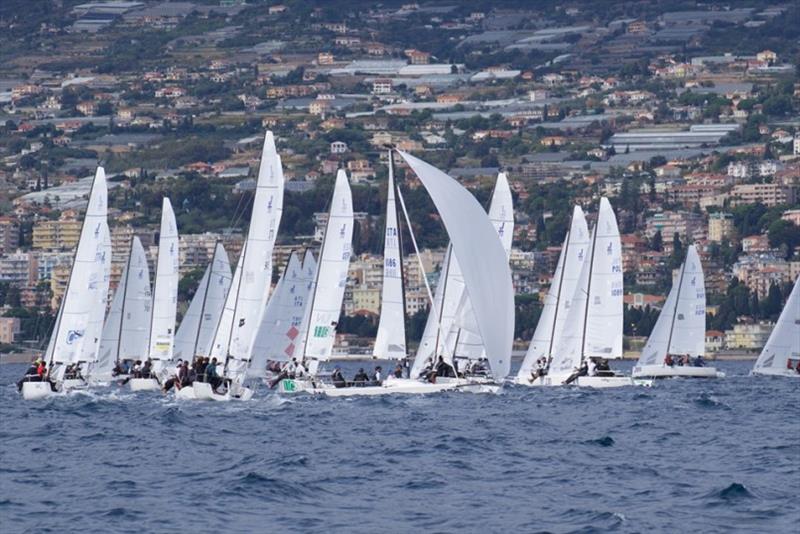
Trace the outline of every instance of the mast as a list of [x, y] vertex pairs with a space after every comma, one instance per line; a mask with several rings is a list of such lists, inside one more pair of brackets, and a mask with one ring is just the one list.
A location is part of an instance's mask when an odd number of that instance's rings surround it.
[[585, 343], [588, 315], [588, 313], [590, 302], [592, 279], [593, 265], [596, 252], [596, 244], [597, 236], [599, 232], [600, 213], [598, 210], [598, 217], [595, 225], [593, 238], [592, 239], [592, 253], [590, 259], [586, 297], [584, 317], [581, 345], [581, 363], [583, 362], [585, 349]]
[[566, 271], [565, 267], [568, 260], [568, 256], [571, 230], [571, 225], [570, 228], [567, 232], [565, 241], [565, 245], [563, 253], [564, 257], [564, 262], [562, 263], [558, 289], [552, 327], [550, 337], [549, 345], [547, 353], [547, 357], [550, 358], [552, 352], [556, 327], [561, 296], [564, 276]]
[[[230, 351], [230, 347], [232, 342], [237, 310], [238, 308], [239, 297], [242, 281], [245, 275], [244, 270], [245, 265], [244, 264], [247, 251], [247, 237], [249, 237], [249, 230], [248, 235], [245, 240], [238, 264], [241, 265], [240, 276], [237, 285], [236, 296], [234, 300], [234, 306], [231, 319], [231, 327], [226, 349], [226, 356], [223, 368], [223, 375], [227, 373], [228, 364], [231, 358]], [[256, 209], [254, 201], [252, 209]], [[253, 196], [253, 202], [255, 199], [255, 192]]]
[[[123, 292], [122, 297], [123, 297], [120, 314], [119, 330], [117, 338], [117, 346], [115, 362], [117, 364], [119, 363], [123, 326], [124, 321], [126, 300], [128, 285], [128, 281], [130, 277], [130, 269], [135, 235], [131, 239], [131, 243], [129, 249], [129, 256], [127, 260], [125, 271], [125, 279], [123, 285]], [[151, 319], [152, 321], [152, 314]]]
[[[405, 324], [406, 316], [406, 301], [404, 267], [403, 247], [402, 232], [400, 226], [400, 216], [397, 203], [395, 203], [395, 212], [397, 220], [399, 259], [399, 264], [401, 287], [401, 291], [403, 311], [403, 321], [404, 345], [406, 356], [408, 353], [408, 331]], [[391, 147], [389, 150], [389, 173], [392, 178], [393, 187], [396, 195], [399, 190], [399, 186], [394, 176], [394, 166], [393, 159], [394, 151]], [[425, 276], [424, 270], [421, 275]]]
[[672, 317], [668, 339], [667, 347], [666, 349], [668, 355], [670, 352], [670, 348], [677, 314], [677, 310], [680, 299], [680, 294], [684, 277], [686, 265], [688, 258], [688, 253], [687, 257], [684, 261], [681, 270], [678, 287], [675, 300], [675, 306], [672, 313]]
[[[92, 186], [90, 190], [86, 213], [84, 214], [84, 218], [81, 225], [81, 229], [79, 235], [79, 241], [73, 254], [72, 265], [69, 278], [64, 292], [60, 306], [60, 311], [65, 304], [72, 280], [75, 265], [81, 237], [83, 237], [83, 231], [85, 226], [88, 213], [91, 207], [91, 203], [97, 180], [97, 174], [92, 182]], [[57, 335], [59, 330], [62, 318], [62, 314], [58, 313], [57, 321], [54, 329], [51, 335]], [[48, 366], [52, 366], [56, 348], [54, 344], [54, 349], [50, 356], [50, 361]], [[103, 168], [98, 166], [98, 170]]]
[[[193, 357], [197, 355], [197, 348], [202, 325], [207, 298], [212, 276], [218, 248], [215, 246], [214, 254], [212, 255], [211, 262], [204, 292], [200, 313], [200, 319], [198, 323], [192, 355]], [[220, 241], [218, 240], [216, 245], [219, 245]]]

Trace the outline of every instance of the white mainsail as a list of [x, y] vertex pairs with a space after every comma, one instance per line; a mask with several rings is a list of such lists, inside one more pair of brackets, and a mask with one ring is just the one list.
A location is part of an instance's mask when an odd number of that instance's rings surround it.
[[111, 263], [111, 240], [108, 225], [104, 223], [101, 227], [102, 240], [98, 245], [95, 255], [95, 262], [90, 275], [90, 299], [94, 304], [90, 311], [86, 333], [79, 360], [87, 364], [83, 368], [87, 376], [90, 367], [97, 361], [103, 327], [103, 322], [108, 302], [108, 297]]
[[343, 170], [339, 170], [337, 176], [328, 219], [321, 249], [315, 284], [313, 288], [302, 350], [303, 357], [310, 360], [325, 361], [330, 358], [335, 339], [336, 329], [341, 312], [351, 253], [354, 218], [351, 192], [347, 176]]
[[453, 257], [457, 259], [474, 312], [480, 336], [483, 340], [494, 379], [502, 379], [508, 374], [514, 330], [514, 300], [511, 273], [502, 243], [495, 228], [484, 210], [475, 198], [457, 182], [435, 167], [405, 152], [399, 152], [413, 170], [428, 192], [438, 210], [452, 243]]
[[620, 358], [622, 353], [623, 321], [621, 243], [615, 216], [608, 200], [602, 197], [597, 222], [593, 231], [587, 259], [584, 263], [562, 334], [557, 342], [550, 368], [550, 375], [569, 374], [580, 365], [584, 357]]
[[150, 285], [150, 274], [145, 251], [138, 237], [134, 236], [131, 242], [128, 260], [124, 269], [103, 328], [98, 361], [92, 369], [91, 377], [97, 379], [110, 379], [115, 364], [123, 360], [138, 360], [143, 358], [148, 349], [148, 336], [151, 320], [152, 297]]
[[259, 173], [247, 237], [235, 271], [233, 279], [212, 345], [211, 355], [225, 364], [225, 376], [242, 380], [252, 355], [252, 346], [269, 294], [272, 272], [272, 254], [283, 210], [284, 179], [280, 157], [278, 156], [272, 132], [268, 131], [265, 136]]
[[580, 206], [574, 206], [570, 228], [565, 238], [550, 288], [546, 297], [540, 318], [523, 362], [517, 376], [521, 379], [529, 378], [536, 361], [543, 357], [549, 359], [564, 328], [572, 303], [589, 246], [589, 233], [584, 213]]
[[[90, 282], [97, 250], [103, 239], [103, 225], [107, 223], [107, 187], [104, 169], [98, 166], [89, 197], [89, 201], [67, 286], [52, 336], [53, 342], [49, 357], [50, 364], [67, 364], [79, 361], [90, 318], [90, 311], [98, 305], [91, 298]], [[62, 366], [57, 370], [56, 377], [60, 381], [66, 366]]]
[[[513, 238], [514, 224], [513, 199], [507, 177], [505, 173], [499, 173], [494, 190], [489, 209], [489, 218], [497, 232], [508, 260], [510, 255]], [[479, 334], [476, 319], [467, 293], [463, 291], [454, 326], [456, 338], [455, 345], [455, 355], [472, 359], [485, 358], [485, 349], [482, 339]]]
[[253, 357], [249, 371], [252, 376], [263, 376], [267, 361], [287, 361], [295, 356], [296, 346], [301, 329], [309, 294], [316, 272], [316, 263], [309, 249], [302, 263], [298, 252], [292, 252], [283, 274], [276, 285], [265, 311], [253, 347]]
[[212, 341], [231, 283], [231, 269], [227, 253], [221, 243], [217, 243], [211, 260], [199, 283], [198, 288], [177, 331], [175, 338], [174, 359], [192, 360], [196, 356], [209, 356]]
[[153, 293], [153, 301], [148, 348], [148, 358], [153, 359], [153, 368], [156, 373], [161, 371], [173, 357], [175, 327], [177, 308], [177, 300], [179, 277], [179, 241], [175, 216], [169, 199], [165, 197], [162, 203], [162, 210], [156, 270]]
[[800, 277], [798, 277], [790, 295], [768, 340], [754, 366], [753, 372], [757, 374], [785, 375], [790, 376], [800, 376], [795, 369], [789, 369], [789, 359], [796, 366], [800, 356]]
[[674, 283], [651, 334], [641, 354], [637, 366], [662, 365], [667, 354], [699, 356], [705, 353], [705, 320], [706, 304], [704, 282], [702, 267], [696, 248], [693, 244], [688, 250], [686, 259], [682, 266], [676, 282]]
[[395, 186], [393, 170], [393, 156], [390, 154], [384, 246], [383, 275], [383, 284], [381, 296], [381, 306], [379, 323], [373, 353], [374, 357], [382, 359], [403, 359], [406, 355], [405, 310], [403, 287], [403, 269], [400, 245], [400, 232], [398, 224], [395, 196]]

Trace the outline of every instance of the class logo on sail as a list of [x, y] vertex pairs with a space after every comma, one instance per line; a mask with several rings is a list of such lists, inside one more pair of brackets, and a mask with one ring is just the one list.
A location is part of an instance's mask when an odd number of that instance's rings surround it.
[[68, 330], [66, 338], [66, 343], [69, 345], [73, 344], [76, 341], [83, 337], [85, 331], [81, 330]]

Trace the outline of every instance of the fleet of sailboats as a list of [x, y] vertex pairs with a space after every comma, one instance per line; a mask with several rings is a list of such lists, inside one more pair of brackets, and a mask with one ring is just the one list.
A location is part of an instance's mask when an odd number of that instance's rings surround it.
[[[405, 286], [401, 218], [419, 260], [419, 250], [393, 166], [399, 156], [428, 192], [450, 238], [434, 294], [425, 280], [430, 302], [428, 319], [409, 374], [360, 387], [336, 387], [329, 382], [322, 365], [331, 359], [351, 258], [354, 221], [352, 195], [345, 171], [338, 172], [318, 257], [310, 250], [293, 252], [271, 293], [272, 258], [283, 209], [284, 176], [273, 134], [266, 132], [248, 232], [233, 274], [226, 250], [219, 242], [176, 333], [176, 322], [180, 256], [177, 223], [168, 197], [163, 199], [153, 292], [146, 255], [138, 236], [132, 238], [121, 280], [108, 307], [112, 246], [107, 220], [107, 188], [104, 169], [97, 168], [70, 276], [44, 358], [50, 368], [49, 381], [24, 381], [21, 388], [24, 399], [43, 398], [72, 388], [111, 383], [122, 362], [151, 361], [151, 377], [130, 377], [129, 384], [134, 391], [159, 389], [176, 362], [202, 357], [215, 358], [222, 369], [224, 391], [215, 391], [210, 382], [199, 380], [177, 392], [180, 398], [206, 400], [249, 400], [270, 366], [290, 364], [305, 371], [276, 379], [280, 393], [312, 392], [335, 396], [425, 393], [454, 389], [480, 392], [497, 391], [509, 375], [514, 329], [514, 294], [509, 263], [514, 224], [512, 195], [505, 173], [499, 173], [488, 211], [465, 189], [439, 169], [407, 153], [390, 150], [385, 222], [381, 311], [372, 357], [383, 360], [407, 360]], [[656, 324], [631, 377], [612, 372], [606, 362], [622, 357], [623, 304], [622, 251], [616, 218], [608, 200], [602, 197], [591, 233], [582, 208], [575, 206], [539, 321], [521, 367], [511, 381], [519, 385], [611, 387], [651, 383], [642, 379], [672, 376], [722, 377], [712, 366], [670, 365], [673, 357], [695, 362], [704, 355], [705, 295], [702, 266], [695, 246], [690, 247]], [[754, 367], [753, 374], [799, 376], [794, 367], [800, 364], [800, 298], [797, 281], [769, 341]]]

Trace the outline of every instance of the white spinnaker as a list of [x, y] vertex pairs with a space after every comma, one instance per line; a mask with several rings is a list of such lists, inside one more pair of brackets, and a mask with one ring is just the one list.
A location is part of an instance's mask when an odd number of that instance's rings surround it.
[[800, 276], [795, 282], [791, 293], [767, 342], [755, 364], [753, 372], [759, 374], [777, 374], [793, 376], [798, 376], [796, 371], [787, 367], [787, 363], [790, 358], [795, 362], [800, 358]]
[[145, 252], [138, 237], [134, 236], [131, 243], [129, 256], [104, 325], [100, 345], [99, 359], [92, 371], [92, 379], [110, 379], [115, 364], [122, 360], [139, 360], [145, 356], [148, 346], [148, 336], [151, 320], [152, 299], [149, 268]]
[[[50, 362], [64, 364], [78, 361], [82, 352], [82, 347], [89, 321], [90, 312], [97, 304], [90, 298], [91, 290], [89, 286], [97, 249], [102, 240], [103, 225], [107, 223], [107, 187], [104, 169], [98, 166], [90, 193], [88, 205], [67, 286], [59, 312], [59, 317], [52, 334], [54, 338], [53, 347], [50, 357]], [[57, 373], [57, 379], [62, 380], [65, 366], [61, 365]]]
[[321, 361], [330, 359], [335, 338], [336, 330], [341, 311], [351, 253], [354, 218], [351, 192], [347, 177], [343, 170], [339, 170], [337, 176], [327, 224], [319, 259], [317, 276], [311, 299], [308, 325], [304, 337], [305, 341], [302, 353], [305, 358]]
[[160, 372], [173, 357], [175, 327], [177, 308], [177, 300], [179, 277], [179, 240], [175, 218], [170, 201], [165, 197], [162, 203], [162, 211], [156, 270], [153, 293], [153, 303], [150, 330], [148, 357], [155, 361], [153, 367], [156, 372]]
[[484, 345], [493, 376], [497, 379], [503, 379], [509, 371], [514, 329], [514, 300], [511, 273], [503, 246], [495, 228], [484, 210], [475, 198], [457, 182], [435, 167], [405, 152], [400, 152], [425, 187], [435, 204], [453, 244], [453, 256], [459, 263]]
[[581, 271], [589, 246], [589, 233], [584, 213], [579, 206], [574, 206], [570, 228], [564, 241], [552, 282], [544, 303], [543, 310], [524, 360], [517, 376], [522, 379], [528, 379], [537, 359], [542, 357], [549, 358], [564, 328], [578, 283]]
[[240, 256], [212, 347], [211, 354], [220, 361], [227, 361], [225, 372], [227, 376], [239, 380], [243, 379], [252, 354], [252, 347], [269, 295], [272, 273], [272, 255], [283, 211], [284, 179], [280, 157], [278, 156], [272, 132], [268, 131], [265, 136], [258, 179], [246, 241]]
[[585, 328], [586, 329], [583, 353], [585, 357], [621, 358], [623, 342], [623, 279], [621, 241], [615, 215], [609, 201], [601, 197], [594, 247], [593, 263], [589, 283], [588, 309]]
[[696, 249], [694, 245], [688, 248], [687, 256], [673, 285], [652, 332], [640, 356], [638, 365], [661, 365], [667, 354], [696, 356], [703, 355], [705, 351], [705, 317], [706, 307], [704, 281], [702, 266]]
[[82, 367], [88, 376], [91, 367], [97, 362], [102, 334], [104, 317], [108, 302], [108, 297], [111, 263], [111, 241], [110, 232], [107, 224], [101, 225], [102, 239], [97, 248], [93, 270], [90, 276], [90, 297], [94, 304], [89, 315], [89, 321], [80, 359], [88, 365]]
[[[505, 173], [499, 173], [494, 190], [489, 209], [489, 218], [497, 232], [508, 260], [512, 246], [514, 226], [513, 199], [507, 177]], [[485, 348], [481, 337], [468, 295], [465, 291], [461, 296], [461, 301], [454, 326], [458, 331], [455, 352], [457, 356], [466, 357], [470, 359], [476, 359], [485, 357]]]
[[231, 269], [228, 256], [221, 243], [217, 243], [211, 260], [198, 286], [197, 290], [177, 331], [175, 339], [174, 359], [192, 360], [196, 356], [209, 356], [212, 341], [231, 283]]
[[381, 359], [403, 359], [406, 355], [405, 316], [400, 241], [400, 237], [395, 200], [395, 187], [392, 162], [390, 162], [387, 195], [387, 206], [384, 241], [383, 282], [381, 297], [381, 306], [379, 324], [372, 356]]
[[252, 376], [263, 376], [267, 361], [287, 361], [294, 356], [301, 332], [301, 326], [310, 290], [316, 271], [316, 263], [311, 252], [307, 250], [305, 261], [301, 261], [298, 252], [292, 253], [283, 274], [279, 280], [267, 305], [253, 348], [253, 357], [249, 371]]

